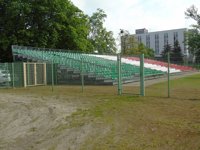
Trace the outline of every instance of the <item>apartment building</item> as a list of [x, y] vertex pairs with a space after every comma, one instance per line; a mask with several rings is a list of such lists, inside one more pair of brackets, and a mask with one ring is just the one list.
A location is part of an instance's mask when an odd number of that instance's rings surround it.
[[[137, 29], [135, 32], [135, 34], [123, 36], [121, 39], [121, 49], [122, 51], [126, 49], [127, 48], [131, 48], [133, 44], [131, 44], [130, 39], [134, 37], [139, 43], [143, 43], [146, 46], [154, 50], [155, 52], [155, 57], [160, 57], [164, 48], [164, 45], [169, 44], [173, 47], [174, 43], [177, 40], [179, 42], [182, 52], [182, 53], [184, 56], [188, 56], [188, 52], [187, 47], [184, 41], [185, 41], [185, 33], [187, 30], [186, 28], [182, 28], [178, 29], [168, 30], [152, 32], [148, 32], [148, 30], [144, 28], [142, 29]], [[130, 42], [127, 42], [128, 41]]]

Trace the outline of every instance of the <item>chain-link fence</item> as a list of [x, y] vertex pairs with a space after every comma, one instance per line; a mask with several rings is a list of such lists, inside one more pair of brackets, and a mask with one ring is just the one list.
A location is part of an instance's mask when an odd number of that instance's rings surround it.
[[[41, 85], [52, 85], [52, 87], [55, 85], [80, 85], [83, 89], [84, 85], [116, 85], [116, 91], [118, 88], [118, 94], [128, 93], [132, 94], [141, 95], [145, 95], [145, 88], [154, 83], [160, 82], [161, 79], [165, 79], [167, 81], [171, 76], [176, 75], [184, 74], [186, 72], [192, 72], [197, 70], [189, 65], [196, 65], [196, 69], [199, 65], [194, 63], [188, 60], [190, 59], [178, 58], [174, 58], [174, 56], [166, 57], [167, 58], [152, 59], [144, 58], [143, 55], [133, 56], [110, 55], [90, 54], [81, 53], [70, 51], [58, 50], [41, 48], [37, 48], [18, 46], [12, 46], [13, 54], [16, 61], [25, 61], [29, 63], [2, 64], [2, 72], [10, 72], [7, 75], [8, 79], [2, 79], [2, 86], [7, 87], [21, 87]], [[154, 90], [158, 93], [162, 93], [164, 90], [167, 94], [168, 89], [163, 89], [159, 88]], [[170, 87], [167, 84], [165, 88]], [[38, 62], [36, 63], [30, 63], [32, 62]], [[148, 94], [148, 90], [146, 93]], [[169, 76], [168, 71], [170, 74]]]
[[23, 76], [23, 63], [0, 63], [0, 87], [22, 87], [24, 85]]
[[[144, 63], [146, 63], [154, 65], [161, 70], [165, 71], [165, 74], [159, 78], [155, 80], [147, 80], [145, 84], [146, 84], [146, 94], [149, 96], [161, 96], [166, 95], [164, 96], [169, 97], [175, 94], [178, 89], [174, 89], [177, 79], [188, 76], [189, 75], [198, 74], [199, 68], [199, 66], [198, 61], [195, 61], [189, 57], [183, 56], [174, 56], [174, 54], [170, 52], [171, 53], [166, 54], [165, 58], [164, 56], [163, 56], [159, 58], [149, 59], [145, 59]], [[187, 87], [187, 85], [183, 85], [185, 86], [186, 89]], [[196, 60], [199, 60], [197, 57], [196, 58]], [[166, 86], [161, 86], [164, 84]], [[150, 85], [154, 84], [151, 87]], [[148, 88], [149, 86], [152, 88]]]
[[[47, 67], [46, 63], [25, 63], [19, 62], [21, 63], [0, 63], [0, 86], [1, 88], [20, 87], [34, 86], [41, 85], [51, 84], [52, 81], [51, 77], [52, 79], [51, 75], [47, 75], [47, 72], [51, 72], [51, 65]], [[49, 80], [50, 80], [48, 83], [47, 76]]]

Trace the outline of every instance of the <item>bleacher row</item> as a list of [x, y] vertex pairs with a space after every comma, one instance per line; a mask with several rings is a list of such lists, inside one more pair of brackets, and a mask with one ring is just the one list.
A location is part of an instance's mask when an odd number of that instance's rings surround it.
[[[59, 65], [68, 67], [75, 70], [80, 71], [82, 70], [85, 74], [93, 74], [97, 77], [103, 77], [103, 78], [116, 80], [117, 78], [117, 56], [97, 55], [87, 54], [77, 53], [57, 51], [52, 50], [50, 51], [46, 51], [45, 49], [41, 49], [37, 50], [32, 48], [17, 46], [13, 46], [12, 50], [14, 55], [19, 55], [37, 61], [53, 62]], [[139, 61], [135, 62], [130, 60], [126, 58], [122, 58], [122, 79], [128, 79], [126, 80], [133, 78], [133, 76], [137, 75], [137, 77], [140, 71], [139, 62]], [[165, 73], [165, 71], [153, 68], [149, 68], [145, 66], [145, 76], [159, 75]]]
[[[148, 69], [160, 71], [160, 73], [165, 72], [167, 72], [168, 71], [167, 62], [165, 66], [164, 65], [160, 65], [158, 62], [157, 64], [155, 63], [153, 64], [152, 62], [152, 64], [146, 61], [148, 59], [144, 59], [144, 65], [145, 69]], [[140, 66], [140, 58], [136, 57], [126, 57], [121, 59], [122, 63], [128, 64], [136, 66]], [[110, 60], [116, 61], [117, 58], [115, 56], [101, 55], [90, 55], [93, 56], [103, 58]], [[170, 73], [182, 72], [181, 71], [183, 70], [181, 70], [177, 67], [178, 68], [172, 67], [173, 65], [174, 64], [170, 65]], [[155, 71], [152, 72], [153, 71], [148, 71], [147, 74], [151, 72], [153, 73], [150, 74], [154, 75], [154, 74], [156, 75], [157, 73], [158, 72], [154, 73]], [[165, 62], [160, 62], [160, 63], [164, 63]]]
[[[149, 67], [151, 67], [151, 65], [154, 65], [157, 67], [154, 69], [158, 69], [163, 71], [167, 71], [168, 63], [160, 61], [149, 59], [145, 59], [144, 62], [148, 68], [148, 64], [149, 65], [150, 65]], [[185, 71], [191, 71], [195, 70], [195, 69], [189, 66], [186, 66], [174, 64], [170, 64], [170, 73]], [[137, 61], [135, 62], [139, 61], [139, 58], [138, 57], [128, 57], [126, 58], [132, 61]]]

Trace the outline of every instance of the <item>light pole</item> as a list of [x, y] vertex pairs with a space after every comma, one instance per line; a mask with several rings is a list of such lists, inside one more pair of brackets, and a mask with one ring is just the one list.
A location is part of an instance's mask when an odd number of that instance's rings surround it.
[[121, 52], [122, 54], [126, 54], [126, 40], [129, 35], [129, 32], [127, 30], [121, 29], [120, 30], [121, 45]]

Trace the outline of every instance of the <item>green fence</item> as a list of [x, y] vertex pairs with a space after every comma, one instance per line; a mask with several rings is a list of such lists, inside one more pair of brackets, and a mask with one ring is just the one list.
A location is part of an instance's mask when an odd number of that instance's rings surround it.
[[24, 80], [23, 82], [24, 77], [23, 70], [23, 63], [0, 63], [0, 87], [6, 87], [4, 88], [15, 87], [22, 87], [24, 84]]
[[[41, 63], [25, 63], [21, 62], [19, 63], [0, 63], [0, 88], [8, 88], [21, 87], [34, 86], [43, 85], [52, 84], [52, 75], [51, 73], [52, 71], [52, 66], [51, 64]], [[54, 74], [55, 74], [54, 77], [56, 77], [56, 71], [57, 70], [53, 70]], [[56, 84], [56, 78], [53, 79], [54, 80]], [[56, 68], [54, 64], [54, 69]]]

